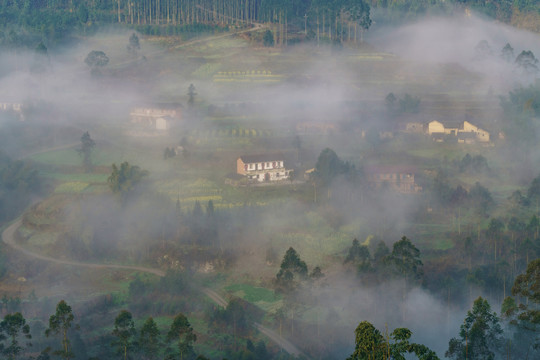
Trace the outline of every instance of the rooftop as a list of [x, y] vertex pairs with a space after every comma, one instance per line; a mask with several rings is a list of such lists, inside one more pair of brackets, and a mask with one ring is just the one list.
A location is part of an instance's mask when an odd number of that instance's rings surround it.
[[265, 162], [280, 161], [284, 161], [284, 157], [283, 155], [278, 153], [279, 154], [267, 154], [247, 155], [243, 155], [239, 157], [244, 163], [254, 163]]

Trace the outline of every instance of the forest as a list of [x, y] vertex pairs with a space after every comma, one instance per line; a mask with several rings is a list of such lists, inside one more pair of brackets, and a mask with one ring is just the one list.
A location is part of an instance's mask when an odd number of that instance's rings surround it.
[[458, 0], [447, 1], [441, 0], [430, 1], [420, 0], [409, 1], [387, 0], [293, 0], [289, 1], [275, 0], [139, 0], [135, 1], [117, 0], [79, 1], [5, 0], [0, 3], [1, 43], [10, 46], [27, 46], [27, 43], [46, 40], [52, 44], [68, 41], [75, 34], [91, 34], [99, 29], [112, 25], [128, 25], [147, 35], [185, 35], [207, 31], [222, 31], [227, 28], [249, 26], [258, 23], [275, 23], [274, 30], [286, 37], [291, 33], [304, 31], [306, 36], [343, 41], [344, 36], [350, 40], [353, 27], [354, 33], [370, 27], [373, 18], [380, 22], [394, 24], [428, 15], [447, 15], [467, 9], [481, 13], [493, 19], [538, 31], [537, 23], [540, 12], [540, 5], [533, 1], [520, 0], [512, 1]]
[[[224, 0], [58, 1], [0, 1], [0, 357], [8, 359], [444, 359], [534, 359], [540, 355], [540, 172], [540, 80], [539, 59], [540, 5], [535, 1]], [[253, 164], [239, 161], [264, 158]]]

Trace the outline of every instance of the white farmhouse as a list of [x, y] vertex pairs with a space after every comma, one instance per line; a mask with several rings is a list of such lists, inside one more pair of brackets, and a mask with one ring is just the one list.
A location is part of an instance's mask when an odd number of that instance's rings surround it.
[[237, 160], [237, 174], [245, 176], [249, 180], [261, 182], [271, 182], [273, 181], [288, 180], [291, 170], [286, 169], [284, 165], [284, 160], [282, 155], [274, 155], [265, 154], [261, 155], [248, 155], [240, 156]]

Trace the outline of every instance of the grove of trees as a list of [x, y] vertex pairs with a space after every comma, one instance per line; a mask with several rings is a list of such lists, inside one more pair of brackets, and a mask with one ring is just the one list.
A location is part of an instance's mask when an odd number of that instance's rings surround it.
[[[266, 45], [277, 40], [280, 45], [287, 43], [287, 33], [290, 27], [302, 28], [308, 38], [327, 39], [331, 41], [358, 41], [358, 34], [371, 26], [373, 9], [386, 11], [385, 16], [379, 16], [379, 22], [398, 22], [405, 18], [412, 18], [429, 13], [449, 13], [467, 8], [487, 15], [503, 22], [510, 22], [521, 16], [537, 15], [540, 7], [534, 2], [523, 0], [511, 2], [487, 2], [482, 0], [426, 1], [418, 0], [405, 2], [394, 0], [294, 0], [290, 1], [276, 0], [139, 0], [132, 1], [124, 0], [82, 1], [75, 2], [57, 1], [26, 0], [22, 1], [3, 1], [0, 7], [0, 45], [12, 47], [29, 46], [33, 49], [44, 37], [51, 44], [63, 41], [76, 32], [86, 34], [95, 32], [98, 28], [113, 24], [127, 25], [149, 35], [168, 35], [187, 34], [200, 31], [214, 31], [221, 28], [244, 26], [255, 23], [271, 23], [274, 39], [265, 41]], [[128, 44], [130, 51], [137, 50], [137, 43]]]

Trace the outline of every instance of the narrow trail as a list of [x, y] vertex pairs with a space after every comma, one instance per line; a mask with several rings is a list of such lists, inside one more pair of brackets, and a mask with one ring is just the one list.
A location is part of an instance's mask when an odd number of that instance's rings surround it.
[[[260, 30], [268, 26], [260, 23], [252, 22], [253, 27], [232, 32], [227, 32], [219, 35], [215, 35], [196, 39], [185, 42], [175, 45], [170, 46], [163, 50], [159, 50], [151, 52], [144, 54], [144, 57], [148, 58], [154, 56], [164, 54], [173, 50], [182, 48], [197, 44], [213, 41], [224, 38], [246, 33]], [[113, 64], [110, 65], [109, 68], [116, 68], [131, 64], [140, 61], [143, 57], [141, 56], [134, 59]]]
[[134, 270], [153, 274], [162, 277], [166, 273], [158, 269], [137, 266], [106, 264], [87, 263], [76, 261], [59, 259], [33, 252], [16, 243], [14, 234], [22, 223], [21, 219], [18, 220], [5, 229], [2, 235], [3, 241], [14, 249], [25, 254], [27, 256], [58, 264], [69, 265], [94, 269], [117, 269]]
[[[22, 220], [19, 218], [5, 229], [1, 235], [5, 244], [29, 257], [57, 264], [74, 266], [95, 269], [114, 269], [133, 270], [153, 274], [161, 277], [165, 276], [165, 272], [161, 270], [153, 268], [138, 266], [107, 264], [88, 263], [70, 260], [64, 260], [36, 253], [25, 248], [15, 241], [15, 233], [22, 224]], [[258, 323], [254, 323], [255, 328], [288, 353], [295, 356], [307, 356], [291, 343], [280, 336], [274, 331]], [[226, 307], [228, 303], [226, 299], [210, 288], [200, 288], [201, 291], [219, 306]]]
[[42, 149], [23, 154], [17, 157], [17, 160], [21, 160], [35, 155], [47, 152], [66, 149], [73, 148], [74, 148], [82, 143], [78, 142], [75, 143], [65, 144], [45, 149]]

